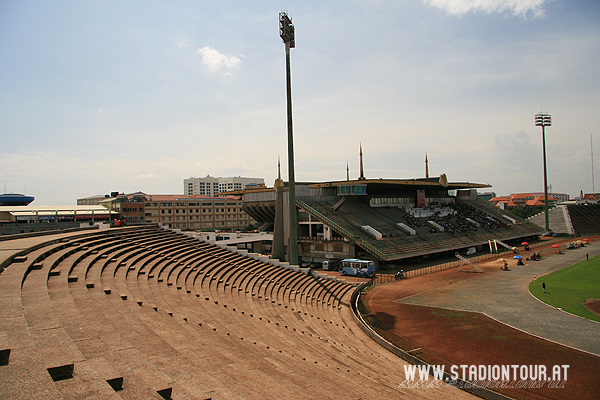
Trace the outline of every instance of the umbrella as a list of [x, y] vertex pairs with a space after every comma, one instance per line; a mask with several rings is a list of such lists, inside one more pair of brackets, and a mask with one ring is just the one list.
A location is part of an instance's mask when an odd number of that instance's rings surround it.
[[512, 258], [517, 259], [521, 259], [524, 258], [520, 255], [516, 255]]
[[590, 240], [588, 238], [584, 238], [583, 241], [587, 242]]
[[498, 262], [506, 262], [506, 259], [502, 258], [501, 258], [496, 261]]
[[561, 247], [557, 244], [556, 244], [551, 247], [553, 248], [557, 248]]
[[527, 242], [522, 242], [521, 244], [522, 246], [526, 246], [530, 244]]
[[511, 247], [511, 250], [517, 250], [517, 247]]

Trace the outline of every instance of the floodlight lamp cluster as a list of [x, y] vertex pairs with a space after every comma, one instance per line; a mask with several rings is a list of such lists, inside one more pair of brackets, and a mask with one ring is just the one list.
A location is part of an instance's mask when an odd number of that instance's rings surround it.
[[286, 11], [279, 12], [280, 32], [280, 36], [285, 44], [289, 43], [290, 48], [295, 48], [295, 40], [294, 27], [291, 20], [288, 16]]
[[535, 126], [551, 126], [551, 117], [549, 114], [545, 113], [535, 114]]

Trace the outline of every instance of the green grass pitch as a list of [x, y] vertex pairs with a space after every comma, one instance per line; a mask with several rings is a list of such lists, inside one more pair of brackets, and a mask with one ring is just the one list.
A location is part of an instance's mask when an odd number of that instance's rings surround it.
[[[530, 283], [529, 290], [535, 297], [548, 304], [568, 312], [582, 317], [600, 322], [600, 316], [595, 315], [584, 307], [583, 303], [586, 298], [591, 298], [600, 299], [600, 255], [587, 261], [583, 261], [536, 279]], [[542, 282], [546, 282], [546, 293], [543, 293]]]

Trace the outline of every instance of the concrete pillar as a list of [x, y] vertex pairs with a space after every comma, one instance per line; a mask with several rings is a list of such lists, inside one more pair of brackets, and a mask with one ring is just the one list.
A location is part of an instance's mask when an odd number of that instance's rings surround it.
[[330, 227], [326, 225], [323, 225], [324, 239], [327, 240], [331, 240], [332, 238], [332, 232]]

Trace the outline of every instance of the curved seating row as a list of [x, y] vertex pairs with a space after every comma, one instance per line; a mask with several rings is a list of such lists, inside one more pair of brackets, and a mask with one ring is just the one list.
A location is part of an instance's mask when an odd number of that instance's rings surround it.
[[[0, 391], [1, 397], [36, 398], [150, 398], [195, 399], [280, 398], [336, 399], [411, 396], [414, 392], [396, 387], [403, 379], [403, 362], [374, 343], [354, 324], [348, 303], [353, 287], [342, 282], [318, 279], [239, 255], [187, 236], [153, 227], [130, 227], [87, 233], [60, 241], [55, 238], [29, 253], [25, 262], [11, 264], [0, 276], [0, 288], [5, 306], [0, 315], [0, 348], [10, 353], [0, 371], [3, 375]], [[434, 388], [418, 394], [424, 398], [468, 397], [464, 393], [448, 388]]]

